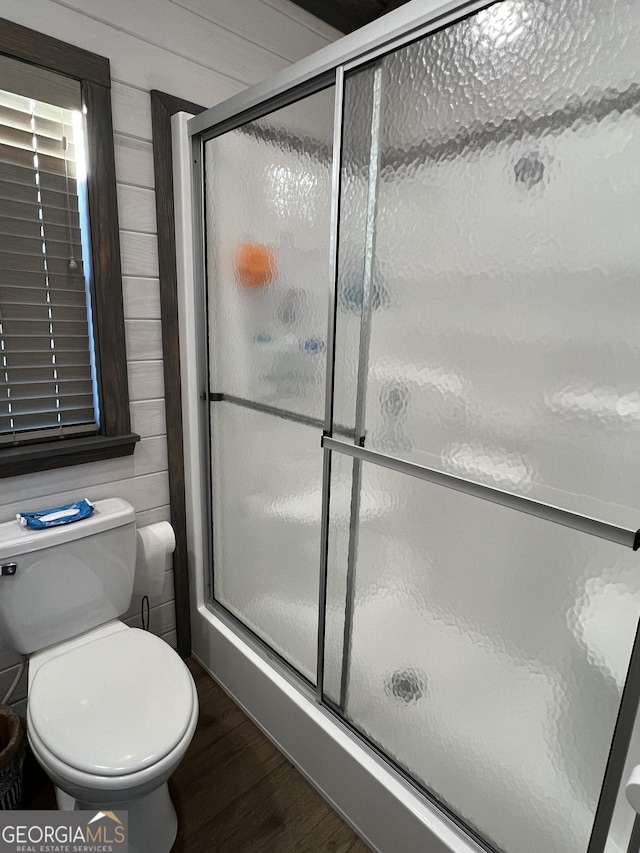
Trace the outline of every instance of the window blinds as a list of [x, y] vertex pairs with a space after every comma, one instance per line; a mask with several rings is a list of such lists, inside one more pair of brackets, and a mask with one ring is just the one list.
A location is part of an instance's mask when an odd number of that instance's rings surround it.
[[17, 443], [73, 433], [94, 433], [98, 430], [94, 399], [94, 378], [90, 308], [84, 270], [78, 193], [84, 163], [81, 113], [15, 93], [0, 91], [0, 444]]

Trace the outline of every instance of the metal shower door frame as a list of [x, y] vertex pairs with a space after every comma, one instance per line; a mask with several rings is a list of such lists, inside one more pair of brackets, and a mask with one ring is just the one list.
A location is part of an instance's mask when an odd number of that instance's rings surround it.
[[[189, 120], [188, 126], [192, 144], [194, 203], [196, 277], [206, 306], [206, 253], [204, 227], [204, 143], [247, 122], [263, 116], [334, 84], [335, 88], [330, 250], [330, 267], [325, 414], [321, 441], [323, 464], [316, 701], [333, 711], [344, 709], [350, 645], [349, 598], [352, 593], [356, 540], [359, 493], [357, 472], [363, 460], [532, 515], [637, 550], [640, 546], [640, 530], [627, 529], [557, 507], [487, 486], [365, 448], [363, 439], [364, 390], [371, 311], [370, 301], [377, 170], [370, 181], [367, 214], [370, 242], [363, 274], [365, 294], [361, 330], [355, 434], [354, 444], [334, 437], [345, 432], [334, 424], [334, 392], [342, 143], [345, 74], [452, 24], [493, 4], [498, 0], [470, 0], [441, 4], [434, 0], [413, 0], [401, 8], [289, 67], [264, 83], [258, 84]], [[330, 492], [333, 452], [349, 456], [354, 459], [351, 526], [340, 709], [324, 695], [324, 650], [325, 646]], [[635, 638], [588, 848], [584, 853], [603, 853], [623, 775], [624, 765], [640, 701], [640, 626]], [[201, 370], [201, 398], [209, 400], [208, 358]], [[636, 824], [628, 851], [634, 853], [640, 839]], [[444, 809], [454, 822], [469, 832], [463, 821]], [[379, 132], [379, 87], [377, 125], [371, 129]], [[209, 558], [211, 566], [213, 550], [209, 541]], [[211, 514], [211, 489], [207, 500]]]

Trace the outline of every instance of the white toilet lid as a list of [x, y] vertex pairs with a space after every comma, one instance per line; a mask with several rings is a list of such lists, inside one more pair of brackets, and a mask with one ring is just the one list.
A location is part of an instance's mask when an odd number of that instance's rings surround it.
[[79, 770], [102, 776], [124, 775], [141, 770], [159, 761], [177, 745], [187, 730], [193, 711], [194, 702], [191, 675], [179, 655], [162, 640], [150, 633], [131, 628], [86, 643], [43, 663], [35, 674], [29, 696], [30, 722], [39, 738], [50, 752], [64, 763]]

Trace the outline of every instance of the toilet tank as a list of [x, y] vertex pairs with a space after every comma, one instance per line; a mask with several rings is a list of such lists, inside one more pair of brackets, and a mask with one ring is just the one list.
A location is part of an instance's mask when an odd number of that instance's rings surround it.
[[94, 513], [87, 518], [73, 523], [43, 530], [32, 530], [22, 526], [16, 520], [0, 524], [0, 566], [16, 563], [15, 574], [0, 576], [0, 631], [9, 646], [21, 653], [28, 654], [78, 635], [118, 617], [128, 610], [132, 594], [136, 555], [135, 513], [131, 505], [118, 497], [94, 502]]

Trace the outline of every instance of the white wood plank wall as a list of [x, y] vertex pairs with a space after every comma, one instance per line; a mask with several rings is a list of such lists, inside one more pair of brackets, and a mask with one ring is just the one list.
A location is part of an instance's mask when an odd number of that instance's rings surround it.
[[[132, 457], [0, 480], [0, 522], [12, 518], [18, 509], [35, 510], [81, 498], [123, 497], [135, 506], [138, 526], [170, 519], [160, 317], [150, 101], [149, 90], [157, 89], [209, 107], [335, 40], [341, 34], [287, 0], [108, 0], [3, 0], [1, 16], [109, 58], [111, 63], [113, 116], [121, 242], [127, 355], [133, 428], [142, 437]], [[162, 594], [151, 601], [150, 629], [176, 646], [173, 569], [167, 569]], [[17, 671], [19, 658], [0, 643], [0, 701]], [[139, 600], [124, 617], [129, 625], [140, 625]], [[24, 677], [11, 701], [16, 704], [27, 696]]]

